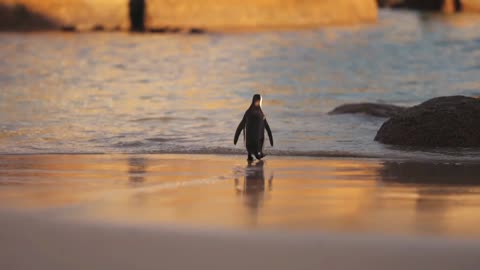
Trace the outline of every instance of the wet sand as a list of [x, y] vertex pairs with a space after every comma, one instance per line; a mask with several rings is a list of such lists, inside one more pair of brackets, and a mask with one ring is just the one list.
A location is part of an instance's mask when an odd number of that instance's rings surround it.
[[0, 269], [159, 269], [247, 269], [320, 269], [478, 269], [480, 234], [480, 189], [477, 182], [480, 166], [473, 163], [431, 163], [394, 160], [365, 159], [268, 157], [264, 163], [247, 164], [243, 156], [189, 155], [143, 155], [10, 155], [0, 156], [0, 265]]
[[182, 154], [144, 155], [14, 155], [0, 156], [0, 205], [4, 208], [47, 212], [57, 218], [109, 222], [113, 223], [190, 225], [197, 227], [214, 227], [238, 229], [276, 229], [300, 231], [380, 232], [406, 235], [421, 234], [457, 237], [478, 237], [480, 233], [480, 188], [478, 179], [480, 168], [476, 163], [416, 162], [398, 160], [284, 157], [268, 156], [265, 162], [248, 164], [243, 156], [215, 155], [186, 155]]

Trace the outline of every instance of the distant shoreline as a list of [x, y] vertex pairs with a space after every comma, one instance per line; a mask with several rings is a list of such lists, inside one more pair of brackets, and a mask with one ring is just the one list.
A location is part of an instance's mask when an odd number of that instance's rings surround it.
[[[337, 25], [355, 25], [375, 22], [377, 18], [377, 5], [375, 0], [352, 0], [324, 1], [309, 0], [305, 1], [283, 0], [270, 1], [242, 0], [203, 1], [199, 2], [184, 0], [173, 1], [161, 0], [148, 0], [145, 12], [145, 31], [150, 32], [178, 32], [177, 29], [194, 33], [205, 31], [220, 32], [240, 32], [264, 30], [295, 29]], [[95, 3], [75, 0], [67, 3], [56, 1], [16, 0], [0, 0], [0, 14], [3, 18], [0, 24], [0, 31], [30, 31], [62, 29], [66, 31], [95, 31], [130, 30], [130, 21], [127, 0], [111, 2], [101, 1]]]
[[[340, 24], [339, 23], [327, 25], [317, 25], [313, 24], [309, 25], [300, 25], [294, 26], [290, 25], [278, 26], [258, 26], [254, 28], [244, 27], [203, 28], [192, 27], [176, 28], [172, 30], [167, 27], [148, 28], [144, 31], [140, 33], [135, 33], [133, 34], [155, 35], [159, 35], [163, 34], [167, 35], [182, 34], [188, 35], [207, 34], [232, 34], [255, 33], [269, 32], [272, 31], [279, 32], [302, 31], [307, 31], [321, 29], [326, 27], [345, 28], [349, 28], [368, 27], [375, 24], [375, 21], [368, 21], [352, 25], [348, 23]], [[30, 28], [0, 28], [0, 33], [79, 33], [129, 33], [128, 29], [111, 29], [105, 28], [101, 30], [97, 30], [94, 28], [80, 28], [80, 29], [68, 27], [67, 28], [61, 27], [55, 27], [43, 29], [39, 29], [34, 27]], [[192, 33], [195, 29], [199, 29], [200, 33]]]

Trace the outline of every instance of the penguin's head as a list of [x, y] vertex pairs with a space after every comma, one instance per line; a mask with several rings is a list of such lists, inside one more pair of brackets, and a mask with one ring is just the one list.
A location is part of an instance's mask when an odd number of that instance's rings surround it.
[[256, 107], [261, 107], [262, 105], [262, 98], [260, 94], [255, 94], [253, 97], [252, 101], [252, 105]]

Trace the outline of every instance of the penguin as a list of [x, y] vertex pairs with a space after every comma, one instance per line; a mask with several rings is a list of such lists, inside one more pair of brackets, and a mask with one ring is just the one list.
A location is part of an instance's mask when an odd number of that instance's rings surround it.
[[241, 132], [243, 129], [246, 145], [246, 149], [248, 153], [248, 161], [253, 161], [252, 155], [256, 157], [259, 161], [265, 156], [263, 153], [264, 138], [265, 128], [268, 133], [270, 144], [273, 148], [274, 143], [272, 133], [269, 125], [263, 112], [261, 107], [262, 103], [262, 98], [260, 94], [255, 94], [252, 99], [252, 103], [244, 115], [236, 130], [234, 138], [234, 145], [236, 145]]

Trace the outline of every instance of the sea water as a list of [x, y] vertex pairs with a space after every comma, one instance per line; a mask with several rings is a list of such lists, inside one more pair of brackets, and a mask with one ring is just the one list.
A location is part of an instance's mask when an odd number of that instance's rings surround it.
[[378, 23], [358, 26], [244, 33], [214, 33], [202, 35], [105, 33], [0, 33], [0, 154], [63, 153], [196, 153], [235, 154], [244, 152], [242, 143], [233, 146], [234, 132], [255, 93], [263, 94], [263, 105], [275, 139], [275, 147], [264, 150], [271, 155], [399, 158], [418, 159], [477, 160], [480, 151], [473, 149], [422, 149], [385, 146], [373, 140], [378, 129], [386, 119], [363, 115], [327, 115], [329, 111], [342, 103], [379, 102], [411, 107], [433, 97], [448, 95], [480, 96], [480, 18], [466, 15], [432, 15], [409, 12], [381, 11]]

